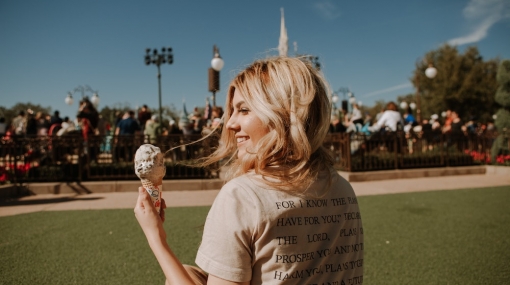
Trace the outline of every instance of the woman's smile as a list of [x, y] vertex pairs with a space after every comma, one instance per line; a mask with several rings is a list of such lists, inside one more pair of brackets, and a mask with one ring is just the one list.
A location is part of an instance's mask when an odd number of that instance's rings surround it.
[[268, 133], [268, 129], [263, 123], [253, 110], [250, 110], [241, 93], [236, 88], [232, 101], [232, 108], [233, 110], [231, 116], [226, 125], [228, 130], [235, 132], [235, 137], [238, 150], [237, 155], [240, 160], [247, 152], [253, 153], [257, 151], [256, 147], [260, 139]]

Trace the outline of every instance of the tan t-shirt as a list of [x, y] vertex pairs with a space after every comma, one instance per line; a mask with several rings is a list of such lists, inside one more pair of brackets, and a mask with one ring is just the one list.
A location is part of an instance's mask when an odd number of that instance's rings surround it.
[[202, 241], [195, 262], [208, 273], [229, 281], [241, 282], [250, 281], [254, 284], [360, 284], [363, 280], [363, 231], [357, 199], [351, 185], [334, 171], [331, 171], [332, 181], [328, 183], [327, 175], [323, 175], [306, 192], [306, 197], [295, 196], [286, 192], [267, 189], [256, 179], [257, 175], [250, 173], [232, 180], [223, 187], [215, 200], [206, 220]]

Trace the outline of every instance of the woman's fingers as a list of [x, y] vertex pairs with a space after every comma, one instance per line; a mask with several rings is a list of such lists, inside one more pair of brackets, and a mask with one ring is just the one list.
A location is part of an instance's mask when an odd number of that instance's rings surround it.
[[137, 202], [137, 207], [141, 207], [143, 209], [149, 209], [153, 208], [154, 211], [155, 209], [152, 202], [150, 197], [146, 190], [142, 187], [139, 187], [139, 194]]
[[149, 193], [144, 189], [140, 195], [142, 196], [142, 202], [143, 202], [145, 207], [148, 208], [154, 208], [154, 206], [150, 197]]

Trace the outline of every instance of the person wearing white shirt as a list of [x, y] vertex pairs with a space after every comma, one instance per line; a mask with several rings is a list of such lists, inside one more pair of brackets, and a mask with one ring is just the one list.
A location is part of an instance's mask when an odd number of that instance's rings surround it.
[[371, 132], [377, 131], [381, 129], [386, 129], [390, 131], [396, 131], [399, 123], [403, 126], [403, 120], [401, 115], [397, 110], [397, 105], [393, 102], [389, 102], [386, 106], [385, 110], [381, 117], [380, 118], [373, 126], [369, 128]]
[[[357, 132], [361, 130], [363, 123], [362, 113], [361, 112], [358, 105], [355, 103], [353, 104], [352, 105], [352, 114], [348, 124], [348, 127], [347, 132], [357, 131], [355, 132]], [[356, 125], [360, 124], [359, 125], [359, 126]]]

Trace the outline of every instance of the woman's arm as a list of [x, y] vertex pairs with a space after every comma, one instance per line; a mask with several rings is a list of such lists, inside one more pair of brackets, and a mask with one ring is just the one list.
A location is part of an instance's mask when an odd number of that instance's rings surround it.
[[194, 285], [194, 283], [180, 262], [169, 247], [166, 241], [166, 233], [163, 228], [163, 221], [156, 211], [148, 194], [143, 187], [139, 187], [139, 196], [134, 211], [137, 219], [148, 241], [149, 245], [160, 265], [164, 273], [167, 280], [167, 284], [189, 284]]
[[[160, 216], [155, 209], [147, 192], [143, 187], [139, 187], [139, 196], [134, 211], [137, 219], [148, 241], [149, 245], [162, 269], [167, 280], [165, 284], [190, 284], [195, 285], [191, 278], [181, 263], [174, 254], [166, 241], [166, 233], [163, 228], [164, 213]], [[212, 275], [209, 275], [207, 284], [212, 285], [248, 285], [250, 282], [233, 282], [222, 279]], [[163, 204], [162, 208], [166, 208]]]

